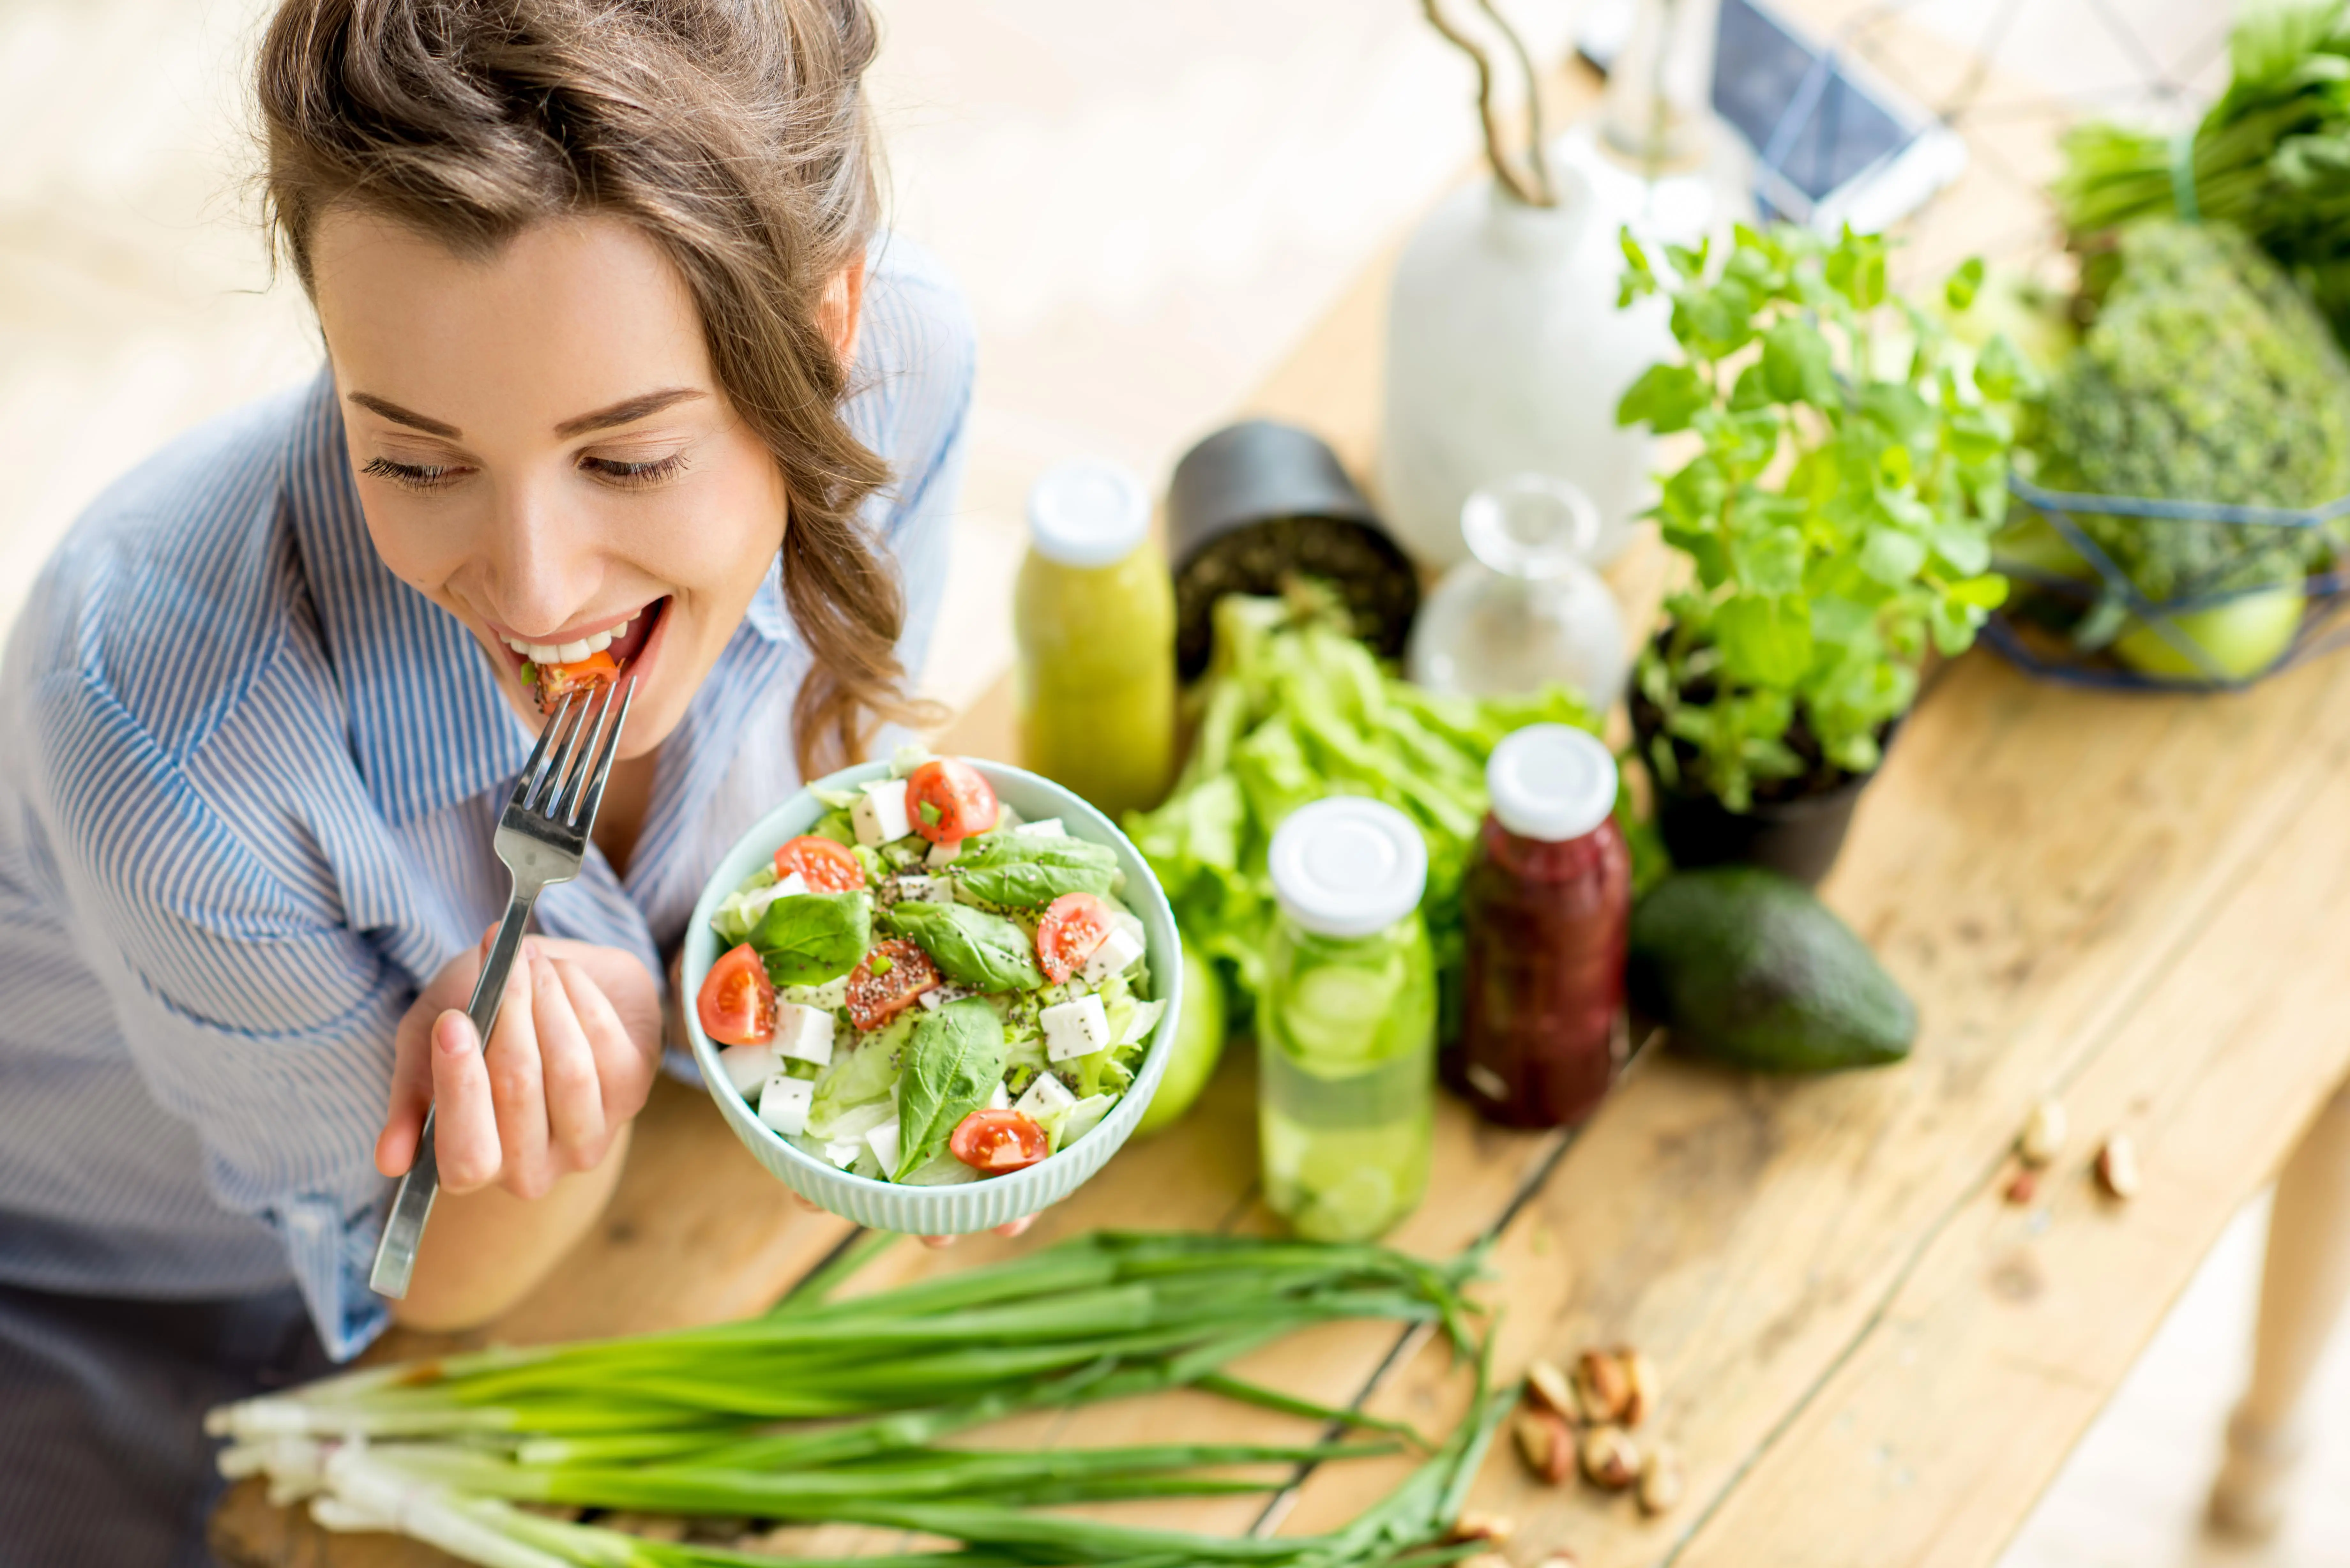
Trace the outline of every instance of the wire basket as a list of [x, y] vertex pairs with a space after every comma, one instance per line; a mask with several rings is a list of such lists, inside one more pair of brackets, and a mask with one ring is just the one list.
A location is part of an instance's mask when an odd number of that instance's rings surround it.
[[[2012, 474], [2008, 484], [2012, 499], [2049, 525], [2095, 575], [2086, 576], [2022, 561], [1995, 557], [1991, 566], [2012, 579], [2011, 597], [1985, 626], [1984, 639], [2018, 666], [2038, 676], [2074, 684], [2119, 690], [2199, 691], [2239, 690], [2350, 641], [2350, 625], [2336, 625], [2350, 572], [2339, 566], [2293, 581], [2228, 588], [2211, 585], [2266, 552], [2261, 540], [2269, 531], [2317, 529], [2350, 514], [2350, 495], [2314, 508], [2293, 509], [2087, 494], [2049, 490]], [[2242, 533], [2243, 554], [2221, 564], [2161, 602], [2149, 601], [2077, 520], [2082, 515], [2133, 518], [2153, 527], [2168, 523], [2217, 524]], [[2180, 622], [2181, 618], [2289, 589], [2303, 599], [2297, 626], [2275, 659], [2254, 670], [2230, 674]], [[2111, 635], [2132, 624], [2144, 626], [2195, 673], [2169, 675], [2132, 669], [2110, 652]]]

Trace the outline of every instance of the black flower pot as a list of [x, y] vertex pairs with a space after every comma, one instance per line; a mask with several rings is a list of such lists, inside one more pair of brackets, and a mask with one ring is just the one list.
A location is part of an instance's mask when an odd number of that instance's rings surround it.
[[[1781, 799], [1758, 799], [1743, 813], [1731, 810], [1711, 793], [1665, 786], [1649, 765], [1657, 825], [1675, 867], [1685, 869], [1728, 864], [1756, 864], [1814, 887], [1827, 875], [1840, 854], [1859, 796], [1877, 773], [1848, 774], [1836, 769], [1834, 779], [1812, 779], [1809, 787]], [[1630, 707], [1644, 764], [1658, 733], [1659, 714], [1636, 691]], [[1898, 718], [1879, 732], [1880, 747], [1889, 748], [1900, 725]]]

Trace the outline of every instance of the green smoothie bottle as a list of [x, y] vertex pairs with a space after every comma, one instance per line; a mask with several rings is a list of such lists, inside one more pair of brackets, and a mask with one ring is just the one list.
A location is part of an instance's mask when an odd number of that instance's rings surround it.
[[1417, 1208], [1428, 1182], [1432, 1139], [1437, 1002], [1433, 959], [1419, 908], [1426, 879], [1426, 846], [1418, 828], [1396, 809], [1368, 799], [1338, 796], [1303, 806], [1281, 824], [1270, 850], [1271, 873], [1282, 912], [1270, 948], [1259, 1011], [1261, 1150], [1266, 1200], [1302, 1236], [1323, 1241], [1362, 1241], [1383, 1234]]
[[1115, 822], [1129, 810], [1157, 805], [1171, 782], [1175, 737], [1174, 606], [1170, 575], [1148, 537], [1150, 504], [1140, 481], [1122, 466], [1081, 459], [1058, 465], [1038, 479], [1028, 498], [1031, 545], [1014, 587], [1014, 632], [1019, 654], [1014, 680], [1021, 764], [1078, 793]]

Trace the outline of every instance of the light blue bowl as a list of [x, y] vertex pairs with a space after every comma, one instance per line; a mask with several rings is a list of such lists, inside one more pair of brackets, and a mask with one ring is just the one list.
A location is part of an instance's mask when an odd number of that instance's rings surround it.
[[[1129, 1137], [1163, 1076], [1176, 1034], [1181, 1002], [1182, 965], [1178, 930], [1163, 892], [1144, 858], [1109, 820], [1079, 796], [1039, 776], [1004, 764], [972, 760], [1003, 801], [1028, 821], [1057, 816], [1072, 835], [1113, 847], [1126, 878], [1121, 896], [1142, 919], [1153, 994], [1168, 1002], [1129, 1091], [1097, 1126], [1066, 1149], [1016, 1173], [947, 1187], [902, 1186], [858, 1176], [810, 1156], [762, 1122], [727, 1078], [692, 1005], [704, 977], [721, 953], [710, 922], [716, 907], [786, 841], [809, 830], [827, 809], [805, 788], [750, 829], [718, 865], [693, 912], [682, 951], [682, 1014], [706, 1087], [730, 1127], [758, 1162], [798, 1193], [835, 1213], [871, 1229], [927, 1236], [976, 1232], [1033, 1214], [1067, 1197], [1101, 1168]], [[813, 786], [840, 791], [888, 774], [888, 764], [874, 762], [838, 772]]]

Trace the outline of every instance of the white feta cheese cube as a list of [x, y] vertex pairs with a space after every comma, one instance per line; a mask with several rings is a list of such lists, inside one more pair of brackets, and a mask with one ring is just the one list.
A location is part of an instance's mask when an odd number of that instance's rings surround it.
[[1110, 1044], [1110, 1031], [1103, 1004], [1097, 995], [1089, 993], [1076, 1000], [1045, 1008], [1041, 1014], [1049, 1061], [1055, 1063], [1100, 1051]]
[[1004, 1110], [1013, 1108], [1009, 1095], [1003, 1081], [999, 1079], [995, 1085], [985, 1105], [985, 1108], [992, 1110]]
[[894, 1179], [900, 1158], [900, 1127], [899, 1122], [892, 1120], [871, 1128], [865, 1136], [865, 1141], [879, 1162], [886, 1177]]
[[907, 782], [901, 778], [868, 784], [851, 809], [852, 820], [859, 842], [871, 848], [905, 837], [911, 830], [906, 806]]
[[925, 865], [933, 870], [951, 864], [958, 857], [962, 845], [961, 839], [933, 844], [925, 858]]
[[894, 879], [899, 901], [914, 901], [939, 904], [950, 904], [955, 901], [952, 888], [943, 879], [931, 876], [913, 874], [901, 874]]
[[1014, 830], [1014, 836], [1040, 837], [1064, 837], [1067, 836], [1062, 821], [1059, 817], [1051, 817], [1024, 824]]
[[1054, 1074], [1039, 1073], [1014, 1106], [1014, 1109], [1039, 1120], [1055, 1111], [1075, 1104], [1076, 1099]]
[[1097, 985], [1115, 976], [1121, 974], [1144, 955], [1145, 946], [1142, 940], [1121, 926], [1114, 926], [1080, 969], [1077, 978], [1082, 984]]
[[825, 1146], [825, 1158], [839, 1168], [847, 1168], [854, 1163], [865, 1146], [859, 1138], [844, 1138], [827, 1142]]
[[746, 1102], [753, 1102], [759, 1088], [779, 1065], [778, 1054], [772, 1042], [729, 1046], [719, 1052], [719, 1061], [729, 1081]]
[[944, 987], [935, 987], [920, 993], [917, 999], [919, 1004], [927, 1011], [934, 1012], [944, 1006], [949, 999], [944, 993]]
[[815, 1090], [812, 1081], [791, 1077], [779, 1072], [765, 1079], [758, 1101], [760, 1120], [776, 1132], [788, 1136], [797, 1136], [805, 1132]]
[[770, 900], [785, 897], [797, 897], [806, 895], [810, 890], [802, 874], [795, 870], [772, 886]]
[[775, 1040], [775, 1049], [782, 1056], [805, 1061], [823, 1068], [832, 1061], [836, 1018], [831, 1012], [796, 1003], [783, 1003], [779, 1008]]

